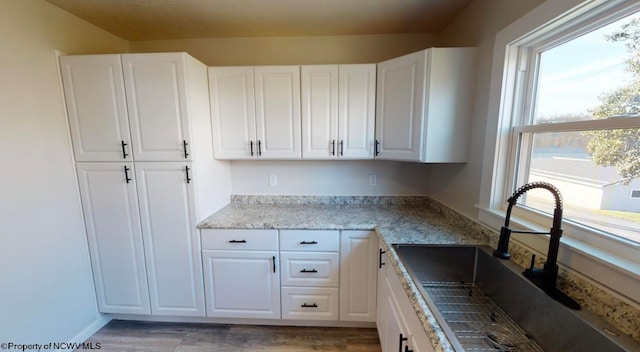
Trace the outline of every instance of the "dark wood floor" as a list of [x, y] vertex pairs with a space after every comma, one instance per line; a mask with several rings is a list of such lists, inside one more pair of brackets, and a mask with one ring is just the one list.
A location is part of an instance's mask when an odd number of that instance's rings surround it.
[[156, 352], [173, 351], [187, 352], [202, 351], [231, 352], [301, 352], [314, 351], [337, 352], [381, 352], [376, 329], [352, 328], [256, 326], [246, 325], [196, 324], [123, 321], [114, 320], [86, 341], [95, 344], [100, 343], [100, 351], [152, 351]]

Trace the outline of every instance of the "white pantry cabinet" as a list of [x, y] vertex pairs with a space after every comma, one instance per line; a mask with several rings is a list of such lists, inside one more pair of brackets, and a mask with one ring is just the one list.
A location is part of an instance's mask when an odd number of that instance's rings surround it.
[[64, 56], [60, 58], [63, 83], [68, 111], [76, 161], [192, 161], [194, 144], [203, 142], [197, 140], [202, 135], [192, 121], [200, 118], [202, 108], [197, 106], [197, 102], [207, 90], [197, 91], [204, 88], [197, 81], [201, 80], [203, 65], [184, 53], [150, 53], [152, 54], [92, 55]]
[[60, 57], [61, 71], [74, 153], [76, 161], [132, 161], [131, 141], [122, 70], [121, 55], [113, 54], [111, 55], [90, 55], [64, 56]]
[[378, 244], [376, 232], [371, 231], [342, 230], [341, 234], [340, 253], [341, 262], [340, 269], [340, 321], [353, 321], [376, 322], [376, 298], [377, 276]]
[[209, 76], [212, 130], [214, 138], [214, 154], [216, 159], [301, 159], [300, 104], [300, 66], [256, 66], [254, 67], [209, 67]]
[[137, 162], [135, 166], [143, 238], [152, 315], [204, 316], [204, 292], [202, 280], [202, 271], [196, 212], [196, 198], [193, 179], [194, 171], [194, 163], [180, 162]]
[[379, 253], [378, 291], [377, 326], [381, 344], [382, 352], [410, 351], [417, 352], [434, 352], [433, 348], [415, 312], [393, 267], [389, 262], [388, 258], [380, 248]]
[[[228, 203], [228, 164], [213, 160], [206, 66], [184, 53], [165, 53], [160, 54], [87, 55], [61, 57], [63, 79], [78, 173], [80, 190], [100, 311], [106, 313], [143, 314], [171, 316], [205, 316], [200, 243], [196, 223]], [[101, 162], [87, 163], [79, 160], [95, 160]], [[90, 144], [94, 137], [98, 142]], [[126, 105], [116, 105], [126, 101]], [[131, 141], [128, 133], [131, 128]]]
[[375, 102], [375, 84], [376, 68], [375, 64], [355, 64], [353, 65], [306, 65], [301, 67], [302, 117], [302, 154], [304, 159], [373, 159], [374, 145]]
[[112, 163], [84, 163], [77, 163], [77, 171], [84, 216], [99, 310], [103, 312], [129, 314], [151, 314], [150, 308], [143, 241], [140, 221], [133, 163], [118, 162]]
[[222, 230], [206, 229], [201, 231], [202, 252], [207, 309], [207, 316], [225, 318], [249, 318], [280, 319], [280, 279], [278, 241], [278, 230]]
[[432, 163], [467, 162], [470, 117], [474, 96], [473, 91], [475, 75], [475, 48], [431, 48], [379, 63], [377, 77], [376, 138], [376, 158], [383, 159]]

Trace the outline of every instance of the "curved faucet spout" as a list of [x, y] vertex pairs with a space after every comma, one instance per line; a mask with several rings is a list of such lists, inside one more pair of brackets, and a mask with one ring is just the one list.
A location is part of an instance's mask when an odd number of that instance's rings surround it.
[[[512, 196], [507, 199], [508, 205], [504, 225], [501, 229], [498, 245], [494, 252], [494, 256], [506, 260], [510, 258], [508, 248], [511, 232], [550, 235], [550, 239], [546, 262], [543, 268], [534, 268], [534, 259], [532, 259], [531, 266], [523, 272], [523, 275], [564, 304], [574, 309], [580, 309], [580, 307], [576, 302], [557, 290], [556, 285], [558, 270], [557, 260], [561, 235], [562, 237], [562, 197], [558, 189], [550, 183], [544, 182], [532, 182], [524, 185], [515, 191]], [[530, 190], [538, 188], [545, 189], [552, 193], [555, 199], [555, 206], [552, 226], [549, 232], [515, 231], [511, 230], [509, 226], [512, 208], [516, 204], [519, 197]]]

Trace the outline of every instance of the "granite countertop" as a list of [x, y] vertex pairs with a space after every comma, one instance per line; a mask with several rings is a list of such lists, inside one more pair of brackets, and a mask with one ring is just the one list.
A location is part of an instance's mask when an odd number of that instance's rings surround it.
[[477, 244], [484, 245], [490, 242], [490, 233], [478, 227], [460, 215], [426, 198], [418, 197], [370, 197], [362, 199], [344, 198], [329, 198], [325, 199], [311, 198], [241, 198], [235, 198], [232, 203], [204, 220], [197, 226], [201, 229], [297, 229], [375, 230], [380, 240], [379, 244], [386, 252], [432, 344], [435, 351], [454, 351], [452, 346], [409, 275], [391, 244], [399, 243], [410, 244]]

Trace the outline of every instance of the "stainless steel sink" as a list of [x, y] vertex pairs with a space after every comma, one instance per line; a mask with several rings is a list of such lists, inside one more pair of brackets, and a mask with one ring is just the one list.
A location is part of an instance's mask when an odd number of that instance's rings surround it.
[[451, 342], [456, 351], [536, 351], [561, 352], [605, 351], [609, 352], [628, 351], [640, 351], [640, 344], [626, 335], [622, 335], [600, 318], [584, 310], [578, 311], [570, 310], [551, 298], [521, 275], [521, 268], [509, 261], [503, 261], [493, 257], [491, 248], [483, 246], [396, 245], [394, 248]]

